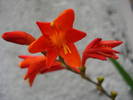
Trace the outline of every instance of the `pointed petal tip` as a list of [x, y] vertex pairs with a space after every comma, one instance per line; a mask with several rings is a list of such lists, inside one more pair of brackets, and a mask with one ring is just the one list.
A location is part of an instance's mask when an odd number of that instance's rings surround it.
[[103, 45], [108, 46], [113, 48], [118, 46], [122, 44], [123, 42], [124, 41], [114, 40], [103, 40], [105, 41], [101, 41], [100, 44], [101, 45]]
[[30, 88], [32, 88], [33, 83], [29, 83]]
[[37, 53], [42, 51], [37, 51], [37, 50], [33, 48], [35, 47], [31, 44], [32, 45], [28, 46], [28, 51], [31, 53]]
[[43, 25], [43, 22], [40, 21], [36, 21], [37, 26], [42, 30], [41, 26]]
[[114, 40], [114, 44], [117, 46], [122, 44], [123, 42], [124, 41]]
[[122, 41], [118, 41], [119, 45], [125, 42]]
[[112, 47], [116, 47], [124, 43], [123, 42], [123, 41], [116, 40], [116, 42], [115, 40], [113, 44], [112, 42]]
[[51, 22], [48, 22], [36, 21], [36, 23], [38, 26], [45, 25], [49, 24]]
[[33, 52], [31, 45], [30, 47], [29, 45], [28, 50], [30, 53], [34, 53], [34, 50]]
[[98, 38], [96, 39], [102, 40], [102, 38]]
[[36, 48], [37, 44], [36, 43], [37, 40], [35, 41], [28, 46], [28, 48], [27, 48], [30, 53], [37, 53]]
[[29, 46], [28, 49], [29, 52], [32, 53], [38, 53], [40, 51], [35, 51], [32, 49], [33, 48]]
[[31, 55], [19, 55], [18, 57], [22, 59], [25, 59], [31, 57], [35, 57]]
[[29, 75], [25, 75], [24, 78], [25, 81], [28, 81], [30, 87], [34, 86], [33, 85], [33, 81], [31, 81], [31, 79], [27, 76]]
[[74, 10], [71, 8], [64, 10], [64, 12], [74, 13]]
[[87, 36], [86, 32], [80, 31], [82, 34], [82, 38], [86, 37]]
[[20, 58], [23, 58], [23, 56], [21, 55], [17, 56]]
[[61, 11], [63, 12], [59, 14], [67, 13], [70, 13], [74, 15], [74, 9], [70, 8], [67, 9], [63, 10], [65, 11]]
[[56, 26], [64, 30], [68, 30], [72, 28], [73, 27], [73, 23], [75, 18], [74, 10], [72, 9], [67, 9], [63, 11], [62, 11], [57, 18], [56, 17], [53, 21]]
[[43, 22], [40, 21], [36, 21], [36, 24], [39, 25]]
[[96, 38], [93, 40], [101, 41], [103, 39], [101, 38]]
[[24, 65], [24, 62], [20, 62], [18, 66], [19, 66], [19, 68], [23, 69], [28, 67], [28, 65]]
[[21, 69], [22, 63], [22, 62], [21, 61], [18, 65]]
[[28, 76], [29, 75], [24, 75], [24, 80], [27, 80]]
[[42, 29], [42, 25], [46, 22], [36, 21], [37, 26], [41, 29]]
[[102, 40], [102, 38], [96, 38], [94, 39], [87, 45], [85, 50], [84, 51], [84, 52], [88, 51], [89, 48], [91, 48], [96, 45], [100, 43], [99, 42], [103, 41]]
[[85, 32], [72, 28], [72, 29], [67, 32], [66, 37], [67, 40], [74, 43], [75, 42], [77, 42], [82, 39], [87, 35]]

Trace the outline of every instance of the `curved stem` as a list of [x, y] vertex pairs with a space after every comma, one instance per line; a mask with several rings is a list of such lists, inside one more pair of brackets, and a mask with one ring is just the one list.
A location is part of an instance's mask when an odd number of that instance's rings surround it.
[[[76, 71], [76, 74], [80, 75], [82, 78], [89, 82], [93, 84], [97, 87], [98, 87], [98, 90], [104, 94], [112, 100], [115, 100], [104, 88], [101, 84], [99, 84], [91, 79], [91, 78], [85, 75], [86, 74], [78, 73]], [[70, 69], [67, 68], [67, 70], [68, 70], [75, 73], [75, 72]]]
[[100, 84], [92, 80], [90, 77], [86, 76], [87, 75], [81, 72], [82, 73], [80, 73], [73, 70], [67, 65], [61, 57], [59, 57], [59, 61], [63, 64], [62, 65], [66, 67], [66, 69], [76, 74], [81, 76], [82, 78], [91, 83], [95, 85], [98, 89], [98, 90], [108, 97], [112, 100], [115, 100], [115, 97], [114, 97], [106, 91], [104, 87], [103, 88], [102, 84]]

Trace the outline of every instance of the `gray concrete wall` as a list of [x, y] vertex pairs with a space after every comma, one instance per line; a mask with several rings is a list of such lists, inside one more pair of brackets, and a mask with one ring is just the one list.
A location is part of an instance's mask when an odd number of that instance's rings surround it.
[[[79, 48], [80, 52], [82, 52], [85, 46], [93, 39], [97, 37], [101, 37], [106, 40], [109, 39], [119, 39], [125, 42], [122, 46], [116, 49], [122, 51], [124, 55], [120, 56], [119, 60], [124, 66], [127, 71], [133, 76], [133, 50], [132, 36], [133, 26], [133, 17], [128, 0], [0, 0], [0, 34], [7, 31], [20, 30], [28, 32], [37, 37], [41, 35], [37, 26], [35, 23], [37, 21], [50, 21], [56, 17], [59, 13], [65, 9], [70, 8], [74, 8], [76, 15], [75, 23], [74, 27], [80, 29], [86, 32], [88, 36], [83, 40], [77, 43], [77, 45]], [[20, 54], [28, 54], [25, 47], [14, 44], [8, 43], [1, 39], [0, 40], [0, 100], [110, 100], [105, 96], [100, 96], [93, 85], [85, 81], [76, 75], [70, 72], [64, 71], [56, 72], [44, 75], [38, 76], [32, 88], [29, 87], [27, 83], [23, 80], [23, 76], [25, 71], [18, 68], [18, 63], [20, 60], [17, 56]], [[129, 90], [129, 88], [122, 79], [116, 70], [110, 62], [104, 62], [96, 60], [88, 60], [87, 74], [95, 79], [98, 76], [104, 76], [106, 79], [104, 85], [108, 91], [113, 90], [118, 91], [119, 95], [117, 100], [133, 100], [133, 96]]]

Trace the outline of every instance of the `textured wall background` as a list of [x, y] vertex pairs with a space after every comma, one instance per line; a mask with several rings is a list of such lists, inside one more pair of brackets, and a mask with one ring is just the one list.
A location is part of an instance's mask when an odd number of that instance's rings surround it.
[[[38, 28], [35, 23], [37, 21], [50, 21], [58, 15], [62, 10], [69, 8], [74, 8], [76, 15], [75, 23], [75, 27], [84, 31], [88, 33], [88, 36], [83, 40], [77, 43], [81, 52], [82, 52], [86, 44], [93, 39], [97, 37], [101, 37], [104, 39], [119, 39], [125, 42], [122, 46], [118, 48], [125, 55], [120, 57], [120, 62], [124, 65], [126, 70], [133, 76], [133, 55], [132, 51], [133, 45], [132, 41], [133, 21], [132, 17], [133, 17], [128, 0], [0, 0], [0, 34], [7, 31], [20, 30], [28, 32], [37, 37], [39, 37], [40, 33]], [[22, 54], [28, 54], [25, 47], [5, 42], [4, 40], [0, 39], [0, 100], [108, 100], [108, 98], [104, 96], [99, 96], [93, 85], [83, 80], [79, 77], [70, 72], [64, 71], [57, 72], [44, 75], [37, 77], [37, 78], [32, 88], [29, 87], [27, 83], [22, 78], [25, 72], [25, 71], [21, 70], [17, 67], [20, 60], [18, 59], [17, 55]], [[117, 100], [133, 100], [133, 95], [130, 91], [127, 85], [123, 81], [121, 77], [115, 69], [110, 62], [104, 62], [96, 60], [89, 60], [88, 63], [87, 74], [94, 78], [100, 75], [104, 76], [106, 79], [104, 85], [109, 91], [114, 89], [119, 92], [119, 96], [118, 96]]]

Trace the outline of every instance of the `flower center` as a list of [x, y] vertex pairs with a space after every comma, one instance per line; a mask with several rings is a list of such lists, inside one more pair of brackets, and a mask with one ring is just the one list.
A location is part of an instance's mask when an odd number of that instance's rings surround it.
[[50, 40], [55, 47], [59, 48], [63, 48], [65, 54], [70, 53], [71, 53], [71, 52], [67, 44], [66, 43], [65, 34], [66, 33], [59, 28], [55, 26], [57, 25], [54, 25], [54, 22], [51, 22], [51, 27], [53, 28], [53, 32], [50, 36]]
[[64, 43], [65, 42], [64, 35], [62, 32], [59, 32], [55, 30], [54, 32], [50, 37], [50, 39], [53, 45], [57, 47], [61, 47]]

